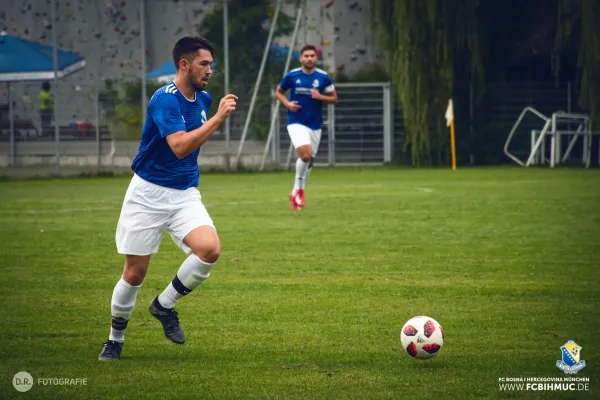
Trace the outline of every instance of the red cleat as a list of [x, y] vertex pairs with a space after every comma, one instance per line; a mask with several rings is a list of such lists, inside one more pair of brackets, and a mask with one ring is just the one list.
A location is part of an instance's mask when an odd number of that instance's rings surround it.
[[289, 198], [291, 205], [291, 209], [294, 210], [299, 210], [298, 204], [296, 202], [296, 196], [292, 193], [289, 194]]
[[299, 188], [296, 194], [296, 202], [297, 206], [301, 208], [305, 206], [304, 190]]

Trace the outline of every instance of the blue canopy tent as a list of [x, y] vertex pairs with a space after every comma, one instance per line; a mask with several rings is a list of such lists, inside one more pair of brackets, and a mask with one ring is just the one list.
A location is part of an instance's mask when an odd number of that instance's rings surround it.
[[[53, 47], [2, 33], [0, 36], [0, 82], [21, 81], [37, 81], [50, 80], [54, 79], [53, 51]], [[85, 61], [83, 57], [74, 53], [57, 49], [58, 68], [57, 69], [57, 78], [61, 78], [85, 67]]]
[[[75, 53], [56, 49], [56, 70], [54, 63], [54, 47], [12, 36], [2, 32], [0, 36], [0, 82], [6, 82], [8, 91], [11, 149], [11, 160], [14, 164], [14, 121], [10, 83], [20, 81], [43, 81], [61, 78], [77, 71], [85, 67], [85, 61], [83, 57]], [[58, 142], [58, 127], [55, 127], [55, 132]]]
[[[169, 83], [175, 76], [176, 72], [175, 65], [171, 59], [160, 66], [146, 74], [146, 78], [151, 79], [156, 79], [160, 82]], [[277, 57], [283, 58], [287, 56], [289, 50], [288, 47], [280, 46], [274, 44], [270, 46], [271, 54]], [[296, 50], [292, 53], [294, 58], [299, 59], [300, 57], [300, 52]], [[213, 69], [217, 68], [217, 62], [213, 62]]]
[[146, 78], [151, 79], [156, 79], [160, 82], [170, 82], [175, 76], [176, 71], [175, 66], [172, 60], [170, 60], [153, 70], [146, 74]]

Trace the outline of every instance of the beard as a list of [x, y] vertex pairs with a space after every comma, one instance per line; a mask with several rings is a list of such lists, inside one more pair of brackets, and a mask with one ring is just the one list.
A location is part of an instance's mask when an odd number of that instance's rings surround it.
[[307, 69], [311, 69], [315, 68], [315, 63], [310, 62], [306, 62], [302, 64], [303, 67]]
[[207, 82], [206, 80], [196, 79], [194, 77], [190, 76], [188, 78], [188, 83], [189, 81], [190, 85], [196, 89], [201, 91], [205, 89], [207, 84]]

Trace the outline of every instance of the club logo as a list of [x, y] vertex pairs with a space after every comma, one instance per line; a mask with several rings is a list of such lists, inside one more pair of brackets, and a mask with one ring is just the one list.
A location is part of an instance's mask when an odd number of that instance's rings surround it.
[[562, 355], [562, 360], [557, 360], [556, 365], [557, 367], [567, 374], [575, 374], [577, 373], [586, 366], [586, 362], [584, 360], [580, 360], [580, 355], [582, 347], [577, 345], [574, 341], [570, 340], [561, 347]]

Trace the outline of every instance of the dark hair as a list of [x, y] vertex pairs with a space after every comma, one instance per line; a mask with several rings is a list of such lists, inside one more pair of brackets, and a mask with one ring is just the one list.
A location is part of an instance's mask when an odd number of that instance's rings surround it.
[[209, 51], [213, 56], [213, 47], [211, 43], [203, 37], [197, 36], [187, 36], [183, 37], [176, 42], [173, 48], [172, 54], [174, 63], [177, 71], [179, 68], [179, 61], [183, 58], [187, 58], [196, 53], [200, 49], [204, 49]]
[[50, 83], [46, 81], [42, 83], [42, 89], [45, 91], [50, 91]]
[[305, 51], [309, 51], [311, 50], [315, 52], [316, 54], [317, 50], [316, 47], [313, 45], [306, 45], [301, 48], [300, 52], [301, 56]]

